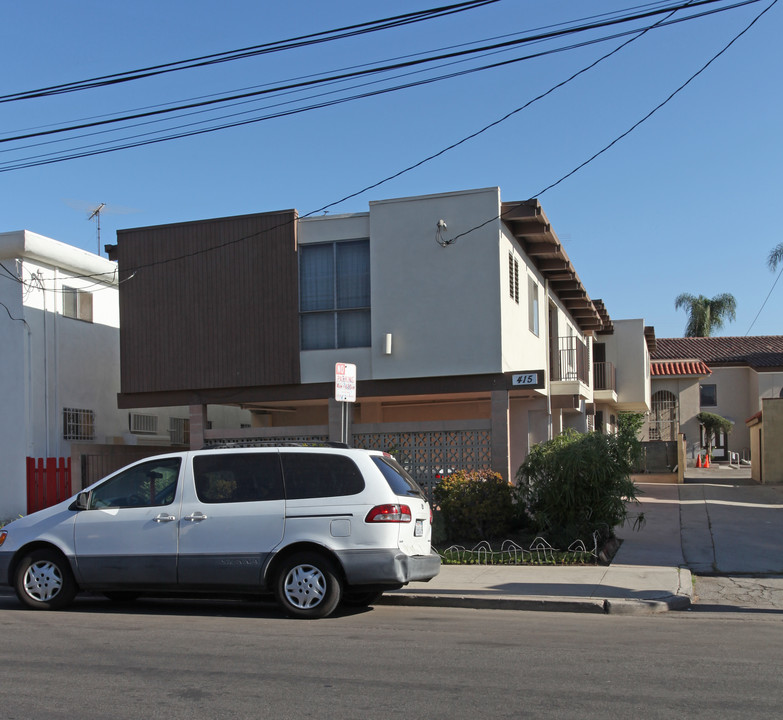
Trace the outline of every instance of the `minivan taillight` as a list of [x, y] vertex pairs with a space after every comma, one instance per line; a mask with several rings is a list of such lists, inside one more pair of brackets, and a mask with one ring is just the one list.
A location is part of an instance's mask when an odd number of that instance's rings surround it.
[[412, 518], [410, 507], [403, 504], [386, 504], [373, 507], [364, 520], [369, 523], [378, 522], [403, 523], [410, 523]]

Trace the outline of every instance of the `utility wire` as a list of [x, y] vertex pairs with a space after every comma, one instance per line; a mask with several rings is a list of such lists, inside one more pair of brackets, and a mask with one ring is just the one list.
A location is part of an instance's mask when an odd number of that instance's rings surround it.
[[[779, 0], [772, 0], [769, 6], [764, 9], [742, 30], [706, 63], [665, 99], [627, 130], [572, 170], [544, 188], [529, 198], [531, 199], [539, 197], [549, 190], [555, 187], [595, 160], [636, 129], [663, 107], [709, 67], [712, 63], [725, 53], [730, 47], [753, 27]], [[453, 238], [452, 242], [503, 217], [504, 212], [479, 225], [463, 232]]]
[[319, 32], [274, 42], [157, 65], [130, 71], [107, 75], [16, 93], [0, 96], [0, 103], [9, 102], [77, 91], [121, 83], [171, 72], [205, 66], [277, 51], [292, 49], [330, 41], [436, 18], [473, 9], [498, 2], [500, 0], [471, 0], [460, 3], [391, 17]]
[[[83, 122], [89, 120], [115, 116], [128, 113], [192, 102], [198, 100], [228, 95], [239, 92], [272, 86], [272, 82], [261, 85], [257, 85], [203, 95], [175, 101], [170, 101], [141, 107], [137, 109], [112, 112], [71, 120], [41, 125], [23, 130], [7, 131], [3, 134], [16, 134], [34, 129], [41, 129]], [[534, 28], [525, 32], [539, 32], [546, 29], [569, 26], [602, 17], [620, 16], [622, 12], [638, 11], [639, 9], [671, 4], [669, 0], [658, 0], [658, 2], [628, 8], [624, 11], [609, 12]], [[457, 48], [473, 46], [483, 43], [495, 41], [504, 38], [520, 36], [520, 32], [504, 34], [478, 40], [442, 47], [430, 52], [440, 52]], [[383, 63], [396, 61], [406, 58], [425, 56], [429, 52], [418, 52], [400, 56], [381, 61], [359, 64], [340, 68], [331, 72], [340, 72]], [[292, 78], [285, 81], [323, 76], [324, 72]]]
[[[333, 206], [364, 193], [418, 167], [479, 135], [502, 122], [575, 79], [575, 78], [593, 68], [601, 62], [619, 51], [651, 30], [667, 21], [675, 11], [673, 10], [667, 16], [651, 26], [637, 31], [635, 36], [576, 73], [525, 104], [508, 113], [501, 118], [455, 143], [428, 157], [386, 178], [333, 202], [311, 211], [300, 217], [308, 217], [324, 211]], [[281, 223], [265, 230], [232, 240], [211, 248], [196, 251], [180, 256], [150, 263], [132, 268], [134, 273], [141, 269], [195, 256], [241, 242], [285, 226], [289, 223]], [[498, 219], [498, 215], [476, 227], [461, 234], [449, 241], [449, 245], [457, 239]]]
[[[563, 182], [612, 147], [638, 127], [666, 104], [730, 48], [736, 41], [750, 30], [779, 0], [772, 0], [771, 4], [763, 10], [741, 31], [683, 84], [662, 102], [625, 132], [581, 164], [555, 182], [547, 186], [532, 198], [537, 197]], [[547, 95], [589, 69], [627, 45], [629, 41], [552, 88], [545, 93], [473, 134], [412, 166], [346, 197], [305, 214], [301, 217], [308, 217], [380, 185], [444, 153], [494, 126], [528, 106], [536, 100]], [[162, 260], [157, 260], [120, 271], [130, 273], [130, 277], [119, 280], [122, 282], [134, 276], [139, 270], [189, 258], [242, 242], [286, 226], [293, 221], [287, 221], [261, 231], [208, 248], [194, 251], [186, 254]], [[450, 243], [503, 217], [507, 213], [501, 213], [476, 226], [463, 232], [451, 239]], [[639, 38], [649, 30], [652, 26], [639, 32]], [[84, 277], [98, 277], [98, 274]]]
[[[537, 58], [550, 54], [584, 47], [588, 45], [638, 33], [638, 28], [620, 33], [613, 34], [535, 54], [516, 58], [508, 62], [519, 62], [530, 59]], [[307, 99], [315, 98], [338, 93], [369, 85], [378, 84], [402, 77], [418, 74], [466, 62], [466, 58], [455, 61], [447, 62], [433, 68], [416, 70], [409, 72], [348, 87], [314, 95], [310, 95]], [[105, 130], [97, 130], [69, 137], [26, 144], [12, 148], [0, 149], [0, 154], [64, 142], [69, 142], [76, 139], [108, 134], [119, 131], [113, 128]], [[259, 110], [247, 110], [242, 112], [221, 115], [220, 117], [171, 127], [166, 130], [159, 130], [125, 137], [123, 141], [156, 134], [207, 123], [226, 118], [250, 114]], [[77, 150], [120, 142], [120, 140], [110, 140], [103, 143], [95, 143], [91, 145], [78, 146], [67, 151], [60, 151], [60, 153], [69, 153], [68, 159]], [[672, 22], [680, 22], [702, 17], [703, 15], [735, 8], [737, 4], [727, 7], [682, 18]], [[153, 120], [148, 120], [124, 126], [121, 130], [164, 122], [167, 118], [160, 118]], [[7, 161], [4, 165], [15, 165], [44, 157], [56, 156], [57, 152], [46, 155], [30, 156], [21, 160]], [[183, 113], [175, 118], [178, 120], [184, 117], [212, 112], [214, 109], [202, 109]], [[453, 78], [457, 74], [441, 74], [424, 82], [430, 82]], [[232, 103], [226, 107], [235, 107], [255, 103], [255, 100], [248, 99]], [[463, 74], [499, 67], [495, 64], [472, 68]], [[263, 109], [299, 102], [296, 100], [291, 100], [266, 106]], [[482, 54], [486, 56], [508, 51], [511, 48], [504, 48]], [[411, 85], [389, 87], [385, 92], [389, 92], [411, 87]], [[278, 116], [262, 116], [254, 119], [258, 122]], [[187, 134], [187, 133], [171, 135], [166, 139], [176, 139]], [[349, 96], [341, 100], [341, 102], [357, 99], [358, 96]], [[660, 21], [651, 27], [662, 27], [669, 24]], [[298, 111], [314, 109], [320, 106], [305, 106]], [[743, 0], [743, 3], [757, 2], [759, 0]], [[282, 93], [284, 95], [299, 92], [295, 90]], [[326, 84], [338, 84], [343, 81], [335, 81]], [[224, 129], [225, 125], [214, 129]]]
[[[684, 21], [753, 3], [760, 0], [743, 0], [729, 7], [710, 10], [697, 16], [693, 15], [670, 21], [661, 21], [641, 30], [637, 29], [552, 50], [503, 61], [390, 87], [312, 104], [306, 106], [201, 129], [174, 133], [151, 139], [129, 142], [134, 137], [143, 137], [156, 132], [127, 137], [123, 139], [85, 146], [66, 151], [61, 151], [0, 163], [0, 173], [59, 162], [163, 142], [174, 139], [213, 132], [219, 130], [250, 124], [300, 113], [307, 111], [331, 106], [357, 99], [361, 99], [435, 82], [444, 79], [457, 77], [479, 71], [501, 67], [525, 60], [592, 44], [632, 34], [644, 33], [653, 28]], [[92, 150], [84, 149], [108, 144], [111, 146]], [[171, 132], [162, 130], [157, 132]]]
[[746, 338], [750, 332], [752, 328], [755, 324], [768, 301], [780, 278], [783, 273], [783, 267], [781, 267], [781, 270], [778, 274], [770, 290], [760, 308], [745, 334]]
[[[266, 88], [237, 94], [221, 99], [211, 99], [180, 105], [173, 108], [167, 108], [135, 113], [116, 118], [100, 120], [78, 124], [67, 127], [26, 133], [0, 139], [0, 143], [6, 143], [112, 124], [239, 100], [341, 80], [355, 78], [417, 66], [422, 64], [451, 59], [498, 49], [512, 47], [580, 32], [598, 29], [636, 20], [643, 19], [667, 12], [667, 10], [655, 9], [632, 16], [592, 23], [580, 27], [543, 33], [468, 50], [455, 51], [425, 58], [403, 61], [380, 67], [368, 68], [356, 71], [334, 75], [314, 80], [306, 80], [290, 83], [272, 88]], [[679, 5], [674, 9], [681, 9], [720, 2], [723, 0], [692, 0]], [[760, 0], [743, 0], [724, 9], [755, 3]]]

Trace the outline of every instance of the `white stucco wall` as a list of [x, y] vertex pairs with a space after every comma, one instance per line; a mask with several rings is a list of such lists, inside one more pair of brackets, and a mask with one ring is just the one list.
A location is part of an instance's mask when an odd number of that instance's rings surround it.
[[[497, 272], [500, 279], [500, 296], [498, 300], [500, 312], [502, 333], [501, 366], [503, 372], [517, 372], [535, 370], [546, 370], [547, 358], [547, 299], [544, 279], [533, 265], [530, 259], [510, 233], [503, 225]], [[529, 280], [531, 279], [538, 284], [538, 336], [530, 330], [529, 313]], [[509, 291], [509, 252], [519, 264], [519, 303], [511, 297]]]
[[[4, 307], [0, 306], [0, 393], [3, 402], [0, 411], [0, 458], [2, 458], [3, 470], [0, 474], [0, 521], [8, 520], [24, 512], [26, 505], [26, 485], [18, 480], [25, 477], [27, 400], [25, 391], [27, 370], [25, 349], [29, 335], [28, 329], [22, 321], [24, 317], [22, 286], [0, 271], [0, 301]], [[15, 272], [15, 263], [4, 260], [2, 265]]]
[[783, 372], [779, 371], [767, 371], [760, 369], [756, 374], [756, 386], [759, 403], [758, 408], [753, 412], [756, 412], [761, 409], [761, 399], [768, 398], [783, 398]]
[[[376, 379], [492, 373], [501, 371], [498, 257], [500, 237], [500, 195], [498, 188], [370, 203], [373, 329], [373, 374]], [[447, 240], [488, 220], [487, 225], [471, 232], [445, 248], [436, 243], [436, 225], [441, 218], [448, 224], [443, 235]], [[384, 355], [381, 341], [387, 332], [393, 335], [392, 355]]]
[[734, 427], [728, 438], [728, 449], [739, 452], [750, 449], [750, 436], [745, 420], [760, 409], [758, 395], [751, 390], [757, 385], [755, 370], [747, 367], [712, 367], [713, 372], [710, 377], [702, 379], [701, 384], [716, 384], [717, 396], [717, 406], [701, 406], [701, 410], [717, 414], [734, 422]]
[[[26, 512], [26, 458], [67, 457], [71, 452], [71, 442], [63, 438], [63, 408], [93, 410], [95, 435], [92, 440], [78, 442], [142, 444], [151, 438], [128, 433], [128, 412], [117, 409], [117, 395], [120, 389], [119, 345], [119, 307], [114, 262], [28, 231], [0, 234], [0, 259], [8, 270], [18, 278], [18, 282], [0, 271], [0, 300], [8, 311], [0, 306], [0, 390], [3, 403], [0, 412], [0, 456], [3, 460], [3, 472], [0, 478], [0, 522]], [[89, 322], [63, 316], [63, 286], [82, 289], [92, 294], [93, 321]], [[169, 417], [189, 417], [189, 408], [159, 408], [138, 411], [158, 416], [159, 440], [168, 442]], [[250, 425], [250, 413], [237, 408], [218, 408], [212, 412], [222, 426], [237, 427], [243, 422]]]
[[643, 319], [613, 320], [614, 334], [600, 336], [600, 341], [606, 344], [607, 360], [615, 365], [617, 386], [617, 407], [618, 411], [650, 412], [651, 382], [649, 367], [649, 355], [644, 330], [645, 324]]
[[[334, 380], [334, 362], [355, 362], [358, 379], [390, 379], [500, 372], [504, 368], [501, 353], [501, 319], [499, 309], [501, 283], [498, 271], [500, 241], [499, 188], [486, 189], [371, 202], [369, 214], [312, 218], [300, 221], [298, 236], [299, 245], [370, 237], [372, 347], [355, 349], [306, 351], [301, 353], [302, 382], [328, 382]], [[489, 219], [490, 223], [443, 248], [436, 241], [436, 225], [441, 218], [448, 224], [443, 236], [448, 239]], [[392, 353], [388, 355], [384, 352], [386, 334], [392, 334]]]

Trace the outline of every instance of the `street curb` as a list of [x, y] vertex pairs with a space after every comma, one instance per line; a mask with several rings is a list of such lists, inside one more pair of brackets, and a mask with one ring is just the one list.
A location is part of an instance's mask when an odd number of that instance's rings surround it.
[[568, 600], [553, 598], [481, 597], [466, 595], [424, 595], [395, 592], [383, 595], [378, 604], [401, 606], [440, 607], [555, 612], [627, 615], [649, 615], [678, 610], [687, 610], [691, 605], [691, 600], [688, 596], [679, 595], [653, 600], [620, 598], [614, 599], [592, 599], [588, 598]]
[[691, 598], [684, 595], [675, 595], [667, 598], [652, 600], [630, 599], [605, 599], [604, 604], [606, 613], [620, 615], [651, 615], [671, 611], [680, 611], [689, 609], [691, 605]]
[[384, 594], [377, 604], [404, 606], [445, 607], [537, 611], [605, 614], [604, 601], [600, 600], [584, 599], [564, 600], [556, 598], [481, 597], [466, 595], [427, 595], [395, 592]]

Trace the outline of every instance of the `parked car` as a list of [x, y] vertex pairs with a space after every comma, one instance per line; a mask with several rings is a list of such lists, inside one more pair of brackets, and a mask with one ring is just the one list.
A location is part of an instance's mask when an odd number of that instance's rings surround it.
[[134, 463], [101, 480], [69, 500], [13, 522], [0, 531], [0, 582], [13, 586], [20, 601], [29, 608], [55, 610], [67, 606], [79, 591], [99, 592], [116, 599], [159, 594], [273, 595], [288, 615], [315, 619], [331, 614], [340, 602], [352, 605], [370, 605], [386, 590], [397, 589], [411, 581], [427, 581], [439, 573], [441, 559], [431, 551], [431, 509], [421, 489], [391, 456], [382, 452], [342, 448], [280, 446], [236, 449], [209, 449], [162, 455]]

